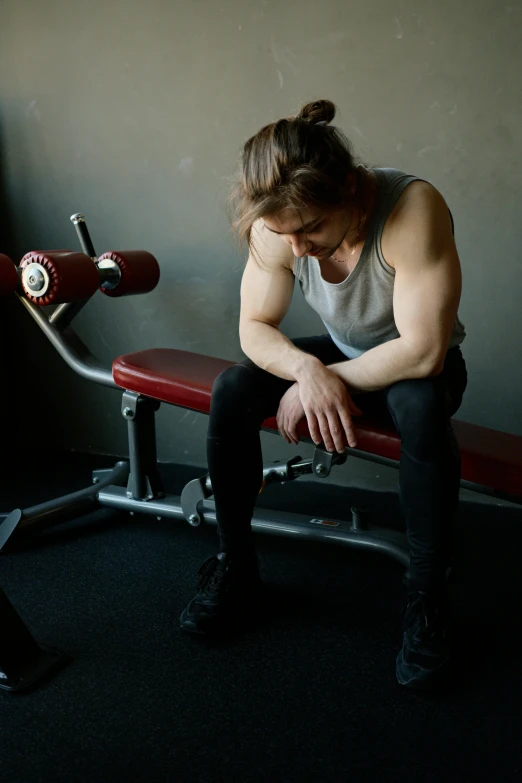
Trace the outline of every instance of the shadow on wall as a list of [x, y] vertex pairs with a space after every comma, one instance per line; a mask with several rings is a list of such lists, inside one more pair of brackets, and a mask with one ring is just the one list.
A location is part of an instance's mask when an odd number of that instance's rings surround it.
[[12, 214], [10, 204], [7, 193], [6, 176], [6, 164], [7, 152], [4, 138], [2, 114], [0, 112], [0, 252], [4, 253], [12, 257], [13, 249]]
[[[2, 201], [2, 221], [7, 220], [9, 249], [15, 262], [30, 249], [46, 246], [43, 242], [45, 229], [41, 222], [41, 217], [49, 207], [49, 195], [46, 184], [45, 198], [39, 193], [38, 182], [48, 165], [48, 156], [46, 152], [44, 138], [40, 130], [33, 132], [33, 125], [30, 121], [30, 109], [24, 108], [22, 102], [17, 100], [3, 101], [0, 110], [0, 162], [2, 166], [0, 188], [0, 197]], [[23, 116], [28, 122], [23, 122], [19, 119]], [[34, 208], [36, 201], [39, 209]]]
[[[1, 332], [0, 347], [0, 365], [2, 369], [2, 382], [0, 386], [0, 420], [7, 447], [8, 455], [12, 444], [16, 444], [15, 431], [15, 418], [11, 412], [17, 408], [17, 402], [21, 396], [23, 387], [16, 369], [16, 365], [13, 359], [13, 335], [17, 335], [17, 330], [13, 328], [13, 323], [16, 319], [17, 303], [13, 295], [9, 294], [0, 298], [0, 328]], [[8, 256], [14, 260], [13, 247], [12, 215], [10, 202], [7, 191], [6, 176], [6, 151], [0, 114], [0, 252]]]
[[[43, 381], [49, 374], [49, 362], [54, 351], [35, 323], [28, 316], [15, 294], [11, 293], [0, 298], [0, 359], [2, 371], [2, 382], [0, 386], [0, 419], [4, 436], [7, 428], [8, 460], [16, 453], [26, 456], [28, 447], [45, 445], [52, 428], [51, 422], [55, 421], [55, 408], [52, 397], [52, 384]], [[24, 222], [24, 215], [16, 215], [13, 195], [8, 185], [12, 181], [8, 156], [13, 155], [6, 141], [5, 118], [0, 110], [0, 252], [5, 253], [18, 265], [21, 255], [20, 243], [15, 224]], [[21, 186], [22, 182], [17, 182], [17, 189]], [[20, 204], [20, 190], [17, 195]]]

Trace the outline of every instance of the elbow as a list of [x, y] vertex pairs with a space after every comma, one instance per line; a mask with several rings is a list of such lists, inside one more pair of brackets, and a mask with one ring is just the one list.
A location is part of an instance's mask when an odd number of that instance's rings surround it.
[[241, 350], [248, 356], [248, 328], [246, 322], [240, 321], [239, 330], [239, 338]]
[[441, 374], [443, 370], [444, 366], [444, 362], [439, 362], [433, 363], [429, 366], [429, 369], [426, 377], [435, 377]]
[[246, 356], [253, 361], [254, 361], [252, 354], [255, 343], [255, 323], [249, 320], [240, 321], [239, 332], [239, 340], [241, 349]]
[[243, 353], [249, 358], [251, 358], [250, 356], [250, 352], [249, 343], [245, 336], [240, 333], [240, 347]]
[[408, 350], [410, 361], [410, 365], [413, 371], [410, 377], [418, 379], [439, 376], [443, 369], [445, 360], [445, 354], [436, 346], [417, 345], [409, 345]]
[[438, 353], [427, 353], [420, 358], [418, 363], [419, 369], [419, 377], [436, 377], [442, 373], [444, 366], [445, 356]]

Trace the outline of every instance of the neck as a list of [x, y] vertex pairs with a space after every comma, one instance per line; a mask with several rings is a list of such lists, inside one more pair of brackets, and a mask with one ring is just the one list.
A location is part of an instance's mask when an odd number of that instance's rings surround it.
[[356, 251], [359, 245], [364, 243], [366, 236], [370, 218], [375, 204], [375, 175], [366, 169], [359, 169], [358, 174], [360, 178], [360, 192], [357, 206], [353, 209], [349, 225], [344, 239], [338, 249], [332, 257], [336, 261], [340, 262], [349, 261]]

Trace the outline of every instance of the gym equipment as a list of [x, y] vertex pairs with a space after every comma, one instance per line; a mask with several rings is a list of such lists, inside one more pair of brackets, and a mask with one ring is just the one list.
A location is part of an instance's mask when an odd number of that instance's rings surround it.
[[9, 257], [0, 253], [0, 296], [14, 292], [19, 282], [18, 277], [17, 268]]
[[[209, 414], [213, 380], [233, 362], [174, 349], [154, 349], [127, 354], [116, 358], [111, 368], [102, 367], [69, 326], [74, 316], [94, 293], [94, 277], [86, 271], [87, 258], [96, 271], [99, 289], [110, 296], [150, 292], [159, 281], [159, 266], [155, 258], [145, 251], [112, 251], [97, 258], [83, 215], [79, 213], [71, 217], [84, 254], [61, 251], [36, 252], [23, 259], [36, 267], [30, 295], [18, 289], [17, 296], [70, 367], [85, 378], [123, 392], [121, 413], [127, 423], [129, 443], [129, 461], [117, 463], [114, 468], [94, 471], [92, 487], [24, 510], [16, 509], [0, 523], [0, 550], [12, 540], [101, 507], [186, 521], [192, 526], [216, 522], [210, 477], [206, 475], [187, 483], [180, 497], [165, 495], [157, 467], [154, 415], [162, 402]], [[462, 487], [522, 504], [522, 438], [455, 420], [453, 424], [462, 454]], [[279, 535], [332, 542], [387, 554], [408, 568], [409, 554], [405, 534], [372, 524], [365, 509], [352, 508], [352, 520], [313, 518], [308, 515], [256, 509], [252, 522], [253, 529]], [[305, 460], [298, 456], [285, 462], [276, 462], [263, 467], [263, 484], [292, 481], [310, 473], [321, 480], [350, 456], [397, 467], [400, 454], [400, 439], [389, 423], [362, 416], [355, 420], [359, 448], [347, 449], [341, 456], [316, 446], [311, 459]], [[49, 317], [43, 310], [45, 296], [37, 296], [36, 285], [43, 284], [37, 270], [58, 269], [66, 281], [61, 290], [74, 292], [77, 301], [62, 302]], [[65, 266], [66, 257], [72, 268], [78, 263], [79, 272], [76, 288]], [[312, 443], [306, 424], [302, 422], [299, 429], [300, 437]], [[277, 432], [276, 419], [264, 421], [263, 429]], [[55, 302], [63, 299], [58, 292]]]
[[107, 281], [100, 289], [104, 294], [114, 297], [151, 292], [158, 285], [160, 274], [159, 265], [154, 256], [145, 251], [132, 251], [114, 251], [103, 254], [99, 259], [98, 267], [104, 269], [112, 269], [116, 266], [120, 276], [114, 283]]
[[40, 306], [54, 304], [80, 301], [91, 296], [97, 289], [99, 285], [99, 277], [96, 267], [90, 258], [84, 254], [67, 251], [48, 251], [28, 253], [21, 262], [21, 285], [27, 299]]
[[66, 662], [67, 658], [66, 654], [56, 648], [37, 643], [2, 590], [0, 588], [0, 689], [8, 691], [19, 691], [31, 688]]

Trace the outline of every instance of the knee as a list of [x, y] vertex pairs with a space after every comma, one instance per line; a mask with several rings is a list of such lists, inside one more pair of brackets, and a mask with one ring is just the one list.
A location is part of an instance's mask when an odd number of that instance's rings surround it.
[[231, 416], [236, 417], [251, 408], [255, 393], [255, 384], [253, 374], [249, 369], [239, 363], [228, 368], [219, 374], [213, 383], [211, 403], [211, 414], [227, 417]]
[[391, 387], [388, 394], [388, 406], [402, 441], [408, 443], [419, 451], [431, 450], [446, 441], [446, 436], [449, 429], [449, 418], [447, 412], [444, 390], [435, 377], [400, 381]]

